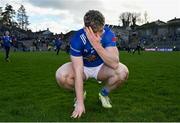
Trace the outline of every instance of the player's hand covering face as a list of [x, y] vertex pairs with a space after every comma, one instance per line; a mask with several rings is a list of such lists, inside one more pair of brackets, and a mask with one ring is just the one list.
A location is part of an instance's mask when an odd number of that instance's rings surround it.
[[93, 31], [91, 27], [85, 27], [85, 29], [86, 35], [91, 44], [94, 48], [102, 44], [100, 44], [101, 39], [100, 35], [101, 36], [103, 32], [103, 28], [101, 33], [101, 31], [99, 31], [95, 33]]

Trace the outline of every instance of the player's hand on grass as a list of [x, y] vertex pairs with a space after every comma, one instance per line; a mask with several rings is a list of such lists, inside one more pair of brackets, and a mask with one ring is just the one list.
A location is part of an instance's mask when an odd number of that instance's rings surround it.
[[93, 32], [92, 28], [90, 27], [85, 27], [85, 29], [86, 35], [92, 46], [95, 48], [99, 46], [101, 46], [100, 39], [101, 41], [101, 39], [100, 35], [97, 34]]
[[77, 105], [76, 105], [71, 117], [74, 118], [80, 118], [81, 117], [84, 112], [85, 114], [85, 108], [84, 104], [81, 104], [77, 103]]

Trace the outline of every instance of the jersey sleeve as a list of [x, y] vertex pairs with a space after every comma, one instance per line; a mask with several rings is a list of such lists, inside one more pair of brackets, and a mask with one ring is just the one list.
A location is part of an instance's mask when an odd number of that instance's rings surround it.
[[108, 33], [107, 31], [102, 39], [103, 41], [104, 39], [103, 43], [104, 41], [103, 45], [105, 48], [108, 47], [115, 47], [116, 45], [116, 41], [117, 39], [114, 33], [110, 30], [108, 30]]
[[70, 55], [75, 56], [82, 56], [82, 52], [83, 46], [81, 39], [80, 41], [80, 36], [77, 34], [75, 34], [72, 38], [70, 42]]

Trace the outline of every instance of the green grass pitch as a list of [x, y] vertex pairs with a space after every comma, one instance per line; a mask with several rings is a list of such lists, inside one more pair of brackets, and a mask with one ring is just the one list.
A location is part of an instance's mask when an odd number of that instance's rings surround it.
[[134, 55], [124, 52], [120, 52], [120, 61], [128, 66], [130, 73], [128, 81], [121, 87], [111, 93], [110, 97], [112, 101], [113, 109], [103, 109], [98, 100], [98, 93], [103, 85], [97, 83], [93, 78], [85, 82], [85, 87], [87, 91], [87, 98], [85, 102], [86, 112], [81, 119], [74, 119], [70, 118], [73, 107], [73, 101], [74, 95], [73, 93], [58, 87], [55, 80], [55, 72], [59, 66], [69, 61], [69, 57], [66, 53], [62, 52], [57, 57], [54, 52], [24, 52], [11, 52], [10, 57], [12, 62], [4, 62], [4, 52], [0, 52], [0, 121], [34, 121], [32, 122], [41, 121], [92, 121], [141, 121], [180, 121], [180, 52], [145, 52], [141, 55], [136, 54]]

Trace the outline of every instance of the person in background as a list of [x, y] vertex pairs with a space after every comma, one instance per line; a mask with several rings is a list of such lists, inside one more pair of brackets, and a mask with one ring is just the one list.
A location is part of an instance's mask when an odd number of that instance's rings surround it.
[[137, 50], [138, 52], [139, 56], [141, 53], [140, 52], [142, 48], [141, 49], [140, 43], [138, 43], [136, 48], [134, 49], [133, 53], [134, 55]]
[[5, 50], [5, 59], [7, 62], [11, 60], [9, 60], [9, 56], [10, 48], [12, 43], [12, 39], [9, 35], [9, 31], [6, 31], [4, 36], [2, 38], [2, 43]]
[[15, 35], [12, 35], [12, 44], [14, 48], [14, 52], [18, 50], [18, 43], [17, 39]]
[[56, 38], [55, 41], [56, 51], [56, 55], [58, 55], [61, 47], [62, 42], [60, 38]]

